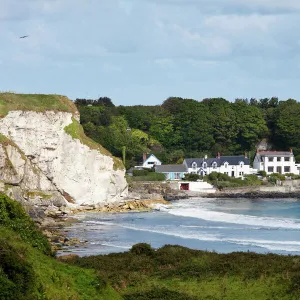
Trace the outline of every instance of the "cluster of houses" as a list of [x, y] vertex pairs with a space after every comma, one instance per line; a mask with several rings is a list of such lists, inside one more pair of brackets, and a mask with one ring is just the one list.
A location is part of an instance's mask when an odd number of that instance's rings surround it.
[[208, 175], [213, 172], [222, 173], [234, 178], [242, 178], [246, 175], [252, 174], [256, 174], [260, 171], [265, 171], [268, 175], [273, 173], [286, 174], [292, 173], [298, 175], [299, 175], [299, 167], [296, 163], [294, 155], [292, 150], [286, 152], [282, 151], [269, 151], [265, 150], [261, 151], [257, 150], [253, 163], [253, 169], [250, 165], [250, 161], [246, 154], [241, 156], [221, 156], [220, 153], [214, 158], [207, 158], [207, 156], [200, 158], [186, 158], [182, 164], [163, 165], [161, 161], [156, 156], [152, 154], [148, 156], [143, 155], [143, 161], [142, 168], [153, 168], [154, 166], [156, 172], [165, 174], [167, 180], [180, 180], [184, 178], [186, 174]]

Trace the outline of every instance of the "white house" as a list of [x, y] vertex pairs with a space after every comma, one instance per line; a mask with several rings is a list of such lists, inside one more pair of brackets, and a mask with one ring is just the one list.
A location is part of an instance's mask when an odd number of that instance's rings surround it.
[[152, 154], [147, 157], [146, 154], [143, 154], [143, 162], [142, 167], [145, 168], [153, 168], [151, 167], [162, 165], [161, 161], [154, 155]]
[[246, 154], [243, 156], [221, 156], [220, 154], [215, 158], [206, 158], [208, 157], [200, 158], [188, 158], [184, 160], [184, 164], [188, 169], [188, 173], [203, 175], [208, 175], [213, 172], [223, 173], [231, 177], [240, 178], [244, 176], [244, 175], [253, 174], [253, 170], [250, 166], [250, 161]]
[[299, 175], [299, 171], [295, 162], [295, 158], [292, 150], [284, 152], [285, 151], [257, 151], [256, 155], [254, 159], [253, 166], [259, 171], [264, 171], [268, 174], [277, 173], [282, 174], [291, 173]]

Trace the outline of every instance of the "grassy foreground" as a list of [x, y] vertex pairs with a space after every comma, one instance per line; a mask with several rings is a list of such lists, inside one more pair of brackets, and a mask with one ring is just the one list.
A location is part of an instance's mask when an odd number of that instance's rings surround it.
[[183, 247], [168, 245], [154, 251], [148, 244], [137, 244], [127, 253], [112, 254], [104, 256], [96, 256], [81, 258], [72, 258], [68, 263], [82, 267], [94, 268], [118, 290], [124, 299], [128, 300], [165, 299], [163, 300], [228, 299], [235, 300], [239, 299], [256, 300], [262, 299], [267, 300], [300, 299], [300, 256], [281, 256], [273, 254], [263, 255], [252, 253], [242, 253], [220, 254], [188, 249]]
[[67, 264], [54, 258], [49, 243], [22, 208], [20, 204], [1, 194], [0, 195], [0, 300], [24, 299], [65, 300], [95, 299], [112, 300], [124, 299], [129, 300], [175, 300], [218, 299], [237, 300], [241, 299], [250, 300], [295, 300], [300, 299], [300, 256], [283, 256], [272, 254], [263, 255], [252, 253], [242, 253], [220, 254], [167, 245], [157, 250], [152, 249], [148, 244], [135, 244], [129, 252], [80, 258], [76, 257], [64, 258]]
[[38, 299], [50, 300], [55, 299], [59, 300], [100, 299], [106, 300], [123, 299], [116, 291], [111, 288], [95, 270], [90, 270], [64, 264], [56, 260], [52, 255], [48, 241], [36, 227], [32, 220], [26, 214], [19, 203], [11, 200], [0, 193], [0, 300], [7, 300]]

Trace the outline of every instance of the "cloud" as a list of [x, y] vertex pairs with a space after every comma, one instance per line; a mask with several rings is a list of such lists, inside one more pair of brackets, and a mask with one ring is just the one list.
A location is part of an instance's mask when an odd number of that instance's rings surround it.
[[[176, 81], [178, 88], [182, 86], [181, 95], [186, 89], [190, 91], [199, 89], [199, 80], [207, 82], [203, 89], [218, 85], [217, 80], [247, 80], [249, 87], [242, 86], [250, 89], [252, 81], [259, 77], [262, 80], [278, 80], [282, 77], [294, 79], [299, 72], [299, 59], [300, 37], [298, 33], [300, 26], [300, 2], [293, 0], [124, 0], [59, 0], [0, 0], [0, 36], [1, 40], [0, 57], [2, 62], [1, 69], [21, 71], [26, 70], [26, 76], [33, 79], [27, 84], [34, 89], [33, 82], [39, 82], [37, 70], [51, 80], [51, 85], [59, 87], [62, 83], [54, 76], [56, 69], [69, 74], [73, 81], [85, 80], [90, 94], [98, 85], [99, 76], [106, 87], [120, 85], [120, 89], [131, 94], [136, 92], [127, 88], [133, 81], [136, 86], [154, 86], [161, 84], [161, 88], [155, 88], [155, 93], [165, 89], [170, 92]], [[26, 86], [25, 83], [6, 79], [0, 75], [1, 84]], [[80, 84], [70, 84], [70, 88], [80, 92]], [[20, 40], [19, 36], [29, 34], [29, 39]], [[115, 88], [111, 87], [106, 93], [115, 93]], [[275, 84], [268, 83], [269, 88]], [[232, 94], [228, 87], [227, 93]], [[110, 82], [112, 78], [117, 82]]]

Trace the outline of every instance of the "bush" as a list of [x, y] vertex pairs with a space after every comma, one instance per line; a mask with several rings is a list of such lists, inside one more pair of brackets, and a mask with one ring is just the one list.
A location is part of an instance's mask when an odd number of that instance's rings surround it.
[[26, 214], [22, 207], [20, 203], [11, 199], [5, 195], [0, 193], [0, 224], [14, 231], [19, 234], [23, 241], [40, 250], [45, 254], [50, 255], [52, 254], [50, 245], [47, 239], [41, 232], [34, 223], [32, 219]]
[[149, 256], [153, 255], [154, 251], [151, 246], [150, 244], [144, 243], [139, 243], [134, 245], [133, 245], [131, 249], [130, 250], [131, 253], [137, 255], [144, 255]]
[[277, 173], [271, 173], [273, 174], [269, 175], [268, 180], [271, 183], [276, 184], [278, 180], [279, 181], [285, 181], [285, 176], [281, 174]]
[[135, 181], [162, 181], [166, 180], [166, 176], [162, 173], [154, 173], [152, 172], [150, 173], [146, 176], [136, 176], [132, 178]]
[[183, 179], [183, 180], [192, 181], [196, 181], [203, 178], [203, 176], [196, 174], [185, 174], [184, 178]]
[[147, 176], [149, 172], [149, 171], [144, 169], [142, 170], [138, 170], [134, 169], [133, 172], [133, 176]]
[[264, 179], [267, 175], [266, 171], [261, 170], [260, 172], [259, 170], [257, 174], [263, 177]]

